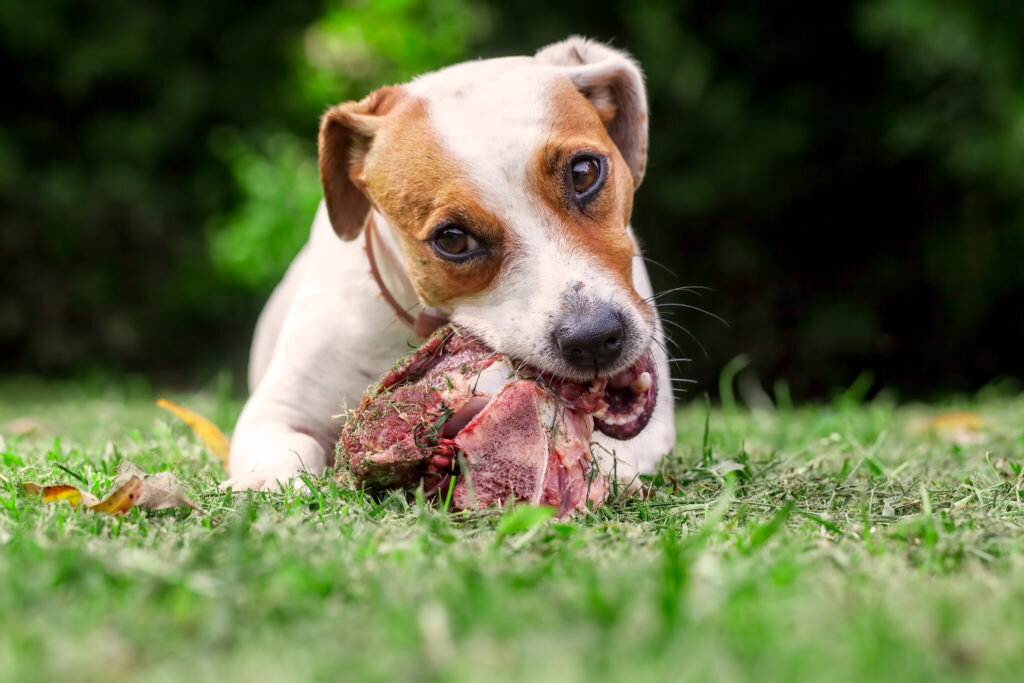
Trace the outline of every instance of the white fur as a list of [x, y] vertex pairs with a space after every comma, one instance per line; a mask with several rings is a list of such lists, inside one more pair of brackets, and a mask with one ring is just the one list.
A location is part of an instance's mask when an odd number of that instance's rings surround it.
[[[250, 396], [236, 425], [231, 444], [228, 479], [221, 488], [274, 490], [304, 470], [320, 477], [332, 459], [334, 443], [340, 427], [337, 417], [347, 405], [356, 406], [367, 387], [398, 359], [418, 344], [414, 332], [396, 320], [393, 310], [381, 299], [378, 287], [370, 275], [362, 240], [343, 243], [335, 234], [321, 202], [308, 243], [267, 305], [258, 323], [250, 365]], [[391, 289], [400, 302], [411, 306], [416, 299], [407, 280], [396, 276], [396, 269], [385, 265], [397, 263], [392, 246], [377, 244], [379, 261]], [[377, 215], [378, 235], [391, 232], [383, 218]], [[266, 349], [273, 348], [268, 361]]]
[[[549, 324], [565, 291], [580, 282], [588, 296], [613, 303], [628, 314], [642, 345], [623, 366], [633, 363], [651, 340], [660, 379], [658, 403], [651, 421], [639, 436], [624, 442], [594, 433], [602, 468], [627, 481], [638, 472], [649, 472], [675, 441], [671, 384], [658, 321], [652, 326], [625, 291], [585, 253], [575, 248], [528, 195], [526, 179], [528, 164], [550, 129], [549, 92], [559, 78], [578, 76], [592, 86], [604, 77], [613, 78], [615, 87], [640, 88], [628, 97], [645, 103], [636, 63], [609, 48], [575, 38], [542, 51], [539, 56], [468, 62], [423, 76], [406, 86], [410, 94], [426, 99], [433, 130], [477, 186], [474, 190], [527, 247], [488, 290], [453, 303], [449, 315], [499, 351], [527, 360], [543, 369], [565, 373], [565, 368], [539, 350], [549, 348]], [[320, 476], [331, 462], [340, 425], [334, 416], [357, 404], [368, 386], [416, 343], [414, 333], [396, 319], [370, 275], [362, 238], [348, 243], [337, 238], [322, 204], [314, 221], [310, 239], [271, 298], [257, 325], [250, 365], [250, 397], [237, 424], [232, 442], [228, 479], [222, 487], [275, 489], [305, 470]], [[385, 219], [376, 213], [378, 266], [389, 288], [403, 306], [412, 307], [418, 299], [403, 269], [399, 241]], [[632, 129], [622, 144], [636, 144], [629, 165], [638, 184], [646, 157], [646, 103]], [[653, 294], [638, 247], [633, 262], [633, 286], [642, 298]], [[599, 64], [575, 64], [576, 58], [590, 54]]]

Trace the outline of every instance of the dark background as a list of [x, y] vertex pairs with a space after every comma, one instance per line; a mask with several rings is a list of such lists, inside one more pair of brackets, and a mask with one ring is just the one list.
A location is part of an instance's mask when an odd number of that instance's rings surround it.
[[609, 41], [632, 52], [646, 69], [652, 113], [650, 158], [633, 223], [661, 268], [652, 265], [656, 286], [706, 285], [715, 292], [673, 294], [664, 301], [702, 307], [730, 322], [729, 328], [691, 308], [669, 307], [673, 337], [692, 362], [676, 368], [713, 393], [721, 368], [742, 353], [749, 359], [748, 375], [772, 393], [787, 387], [796, 398], [825, 396], [862, 378], [860, 385], [891, 388], [906, 397], [978, 388], [997, 379], [1024, 376], [1024, 2], [951, 3], [921, 0], [727, 3], [711, 2], [471, 2], [467, 0], [350, 2], [270, 1], [0, 0], [0, 66], [5, 77], [0, 142], [0, 355], [5, 373], [146, 372], [161, 382], [200, 383], [223, 366], [242, 369], [255, 315], [307, 233], [319, 194], [315, 161], [317, 118], [327, 105], [464, 58], [531, 53], [574, 32]]

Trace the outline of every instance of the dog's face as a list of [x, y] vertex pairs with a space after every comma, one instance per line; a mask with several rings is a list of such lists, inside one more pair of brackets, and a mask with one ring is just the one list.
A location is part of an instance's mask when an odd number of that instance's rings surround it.
[[557, 376], [579, 380], [610, 376], [613, 383], [649, 382], [647, 354], [655, 329], [654, 309], [632, 287], [634, 244], [627, 230], [634, 192], [641, 179], [646, 158], [647, 130], [646, 101], [639, 69], [627, 56], [598, 44], [574, 38], [545, 49], [532, 58], [508, 58], [465, 63], [423, 76], [406, 85], [382, 88], [360, 102], [333, 107], [324, 118], [321, 135], [321, 171], [331, 223], [342, 238], [356, 237], [372, 205], [395, 227], [402, 242], [407, 271], [423, 303], [449, 312], [451, 319], [498, 350]]

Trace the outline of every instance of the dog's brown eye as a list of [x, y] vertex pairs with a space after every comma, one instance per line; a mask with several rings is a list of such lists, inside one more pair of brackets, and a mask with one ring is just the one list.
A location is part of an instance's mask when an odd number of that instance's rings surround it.
[[585, 153], [576, 154], [569, 165], [566, 181], [567, 185], [571, 185], [570, 198], [577, 208], [583, 209], [593, 200], [597, 197], [605, 183], [607, 175], [608, 164], [605, 158], [595, 153]]
[[468, 248], [468, 235], [462, 230], [455, 228], [445, 228], [435, 239], [435, 243], [446, 252], [453, 254], [457, 254], [465, 252]]
[[574, 162], [572, 169], [572, 178], [574, 190], [579, 194], [583, 194], [589, 189], [595, 185], [600, 175], [600, 166], [596, 159], [586, 158]]
[[449, 224], [435, 230], [431, 240], [436, 251], [443, 257], [454, 259], [464, 256], [470, 256], [480, 249], [481, 245], [477, 239], [465, 229], [457, 225]]

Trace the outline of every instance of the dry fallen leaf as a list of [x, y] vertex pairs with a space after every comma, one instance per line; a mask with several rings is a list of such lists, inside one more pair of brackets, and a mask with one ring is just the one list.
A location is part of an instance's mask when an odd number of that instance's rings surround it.
[[1001, 475], [1006, 482], [1014, 485], [1015, 492], [1019, 493], [1024, 482], [1024, 467], [1012, 462], [1004, 456], [992, 463], [993, 468]]
[[26, 437], [45, 436], [54, 434], [56, 430], [54, 426], [48, 422], [40, 418], [33, 416], [22, 416], [8, 421], [0, 428], [0, 432], [19, 437]]
[[125, 513], [136, 503], [144, 486], [144, 482], [139, 478], [133, 476], [116, 488], [108, 497], [101, 501], [91, 494], [65, 484], [45, 486], [29, 482], [22, 484], [27, 494], [41, 496], [44, 502], [58, 502], [66, 499], [73, 507], [81, 504], [87, 509], [99, 512], [103, 512], [117, 516]]
[[139, 499], [145, 484], [140, 478], [133, 476], [113, 491], [107, 498], [95, 505], [88, 506], [90, 510], [107, 513], [118, 516], [127, 512]]
[[83, 505], [86, 509], [116, 515], [124, 514], [133, 506], [156, 510], [185, 506], [203, 512], [187, 495], [176, 477], [171, 472], [160, 472], [149, 476], [133, 463], [125, 462], [120, 465], [112, 488], [113, 492], [101, 501], [88, 492], [66, 484], [44, 485], [28, 482], [22, 484], [27, 494], [40, 496], [44, 502], [68, 501], [72, 506]]
[[188, 497], [178, 479], [170, 472], [160, 472], [152, 474], [147, 474], [131, 462], [122, 462], [118, 468], [118, 477], [116, 481], [132, 477], [141, 478], [145, 484], [140, 497], [136, 504], [141, 508], [156, 510], [185, 506], [201, 512], [201, 508]]
[[25, 482], [23, 486], [27, 494], [39, 496], [46, 502], [56, 502], [64, 500], [68, 501], [72, 506], [76, 506], [84, 500], [87, 508], [98, 503], [99, 499], [87, 492], [83, 492], [73, 486], [65, 484], [45, 486], [30, 482]]
[[216, 458], [221, 461], [226, 470], [230, 443], [218, 427], [208, 419], [192, 411], [161, 398], [156, 403], [174, 414], [186, 423]]
[[907, 427], [907, 433], [911, 436], [924, 436], [928, 434], [933, 434], [961, 446], [975, 445], [984, 442], [987, 437], [985, 432], [988, 425], [987, 421], [979, 413], [967, 411], [943, 413], [913, 421]]

